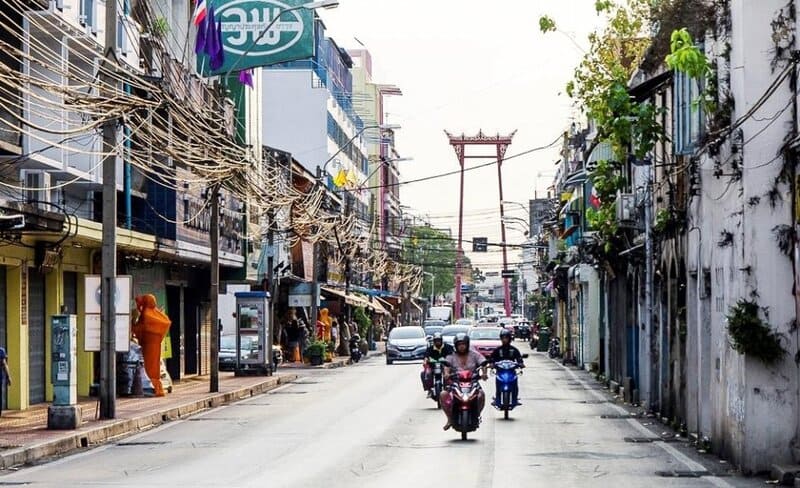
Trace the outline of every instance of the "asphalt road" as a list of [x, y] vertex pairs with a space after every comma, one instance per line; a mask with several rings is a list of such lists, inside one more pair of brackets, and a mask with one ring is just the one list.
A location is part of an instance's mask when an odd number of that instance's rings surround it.
[[[484, 422], [468, 441], [462, 442], [457, 432], [443, 432], [444, 416], [423, 393], [418, 381], [419, 363], [386, 365], [380, 356], [347, 368], [311, 372], [298, 382], [264, 395], [221, 408], [89, 451], [0, 477], [0, 485], [21, 484], [33, 487], [96, 486], [144, 487], [181, 486], [206, 487], [412, 487], [416, 488], [544, 486], [553, 487], [600, 486], [648, 487], [655, 486], [762, 486], [764, 481], [726, 476], [680, 478], [660, 476], [659, 471], [708, 471], [724, 475], [727, 466], [710, 456], [702, 457], [684, 442], [626, 442], [625, 438], [655, 438], [660, 432], [651, 419], [605, 418], [601, 415], [624, 416], [624, 411], [607, 401], [609, 396], [581, 372], [572, 372], [538, 354], [531, 356], [521, 382], [521, 406], [508, 421], [490, 407], [484, 413]], [[494, 384], [491, 378], [487, 389], [490, 397]]]

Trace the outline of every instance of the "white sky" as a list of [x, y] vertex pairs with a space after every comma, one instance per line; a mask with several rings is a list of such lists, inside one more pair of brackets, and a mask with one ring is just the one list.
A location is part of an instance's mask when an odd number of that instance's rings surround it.
[[[373, 55], [373, 81], [398, 85], [405, 96], [391, 99], [387, 106], [388, 122], [403, 126], [397, 135], [397, 148], [402, 157], [414, 157], [414, 161], [401, 163], [401, 179], [405, 181], [459, 169], [456, 157], [443, 131], [473, 135], [480, 129], [490, 134], [518, 131], [506, 156], [551, 143], [570, 123], [573, 110], [563, 89], [583, 54], [564, 33], [541, 34], [537, 19], [545, 13], [554, 18], [561, 30], [568, 33], [582, 46], [587, 46], [586, 35], [601, 23], [590, 0], [343, 0], [337, 9], [320, 12], [330, 34], [342, 48], [358, 48], [357, 37]], [[501, 242], [496, 165], [466, 173], [464, 239], [485, 235], [492, 242]], [[459, 179], [456, 175], [400, 187], [401, 202], [418, 215], [429, 215], [433, 226], [452, 227], [454, 238], [457, 234]], [[534, 196], [534, 187], [542, 197], [551, 180], [559, 149], [553, 149], [507, 161], [503, 166], [504, 199], [526, 203]], [[474, 264], [487, 271], [498, 271], [503, 260], [499, 252], [470, 256]], [[508, 242], [520, 243], [525, 239], [521, 232], [509, 230]], [[506, 206], [509, 215], [527, 218], [521, 208]], [[509, 256], [510, 263], [521, 261], [516, 251]], [[488, 162], [468, 159], [467, 166]], [[483, 151], [495, 152], [491, 146]]]

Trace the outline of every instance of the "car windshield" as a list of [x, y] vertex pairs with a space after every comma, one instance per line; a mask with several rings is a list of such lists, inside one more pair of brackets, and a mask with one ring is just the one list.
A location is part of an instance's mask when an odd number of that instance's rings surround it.
[[470, 339], [481, 340], [499, 340], [500, 336], [500, 329], [496, 328], [480, 328], [478, 329], [472, 329], [469, 333]]
[[461, 325], [472, 325], [473, 321], [470, 319], [460, 319], [456, 321], [456, 324]]
[[406, 339], [421, 338], [425, 337], [425, 332], [422, 328], [418, 327], [399, 327], [394, 329], [390, 332], [389, 339]]
[[428, 320], [424, 322], [424, 327], [433, 326], [438, 326], [443, 327], [445, 324], [445, 322], [440, 320]]
[[438, 332], [441, 332], [443, 328], [442, 326], [426, 326], [424, 329], [426, 335], [431, 336]]
[[443, 328], [441, 332], [443, 336], [454, 336], [460, 332], [465, 332], [469, 330], [469, 327], [461, 326], [448, 326]]

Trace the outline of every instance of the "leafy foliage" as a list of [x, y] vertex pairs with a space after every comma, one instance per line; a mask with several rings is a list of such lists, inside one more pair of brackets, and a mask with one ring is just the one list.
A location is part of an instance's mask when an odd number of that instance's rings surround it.
[[781, 343], [780, 336], [775, 332], [760, 318], [759, 313], [760, 308], [756, 302], [742, 299], [732, 308], [727, 316], [728, 324], [728, 331], [731, 338], [733, 349], [740, 353], [757, 358], [767, 365], [773, 364], [781, 360], [785, 356], [786, 352]]
[[664, 138], [663, 128], [658, 123], [659, 110], [650, 103], [636, 101], [629, 95], [628, 82], [643, 58], [650, 42], [646, 32], [650, 20], [651, 4], [650, 0], [627, 0], [621, 3], [609, 1], [595, 1], [596, 12], [607, 16], [607, 27], [601, 32], [592, 33], [589, 37], [590, 47], [574, 74], [574, 79], [567, 84], [567, 93], [578, 102], [581, 108], [595, 123], [598, 129], [597, 141], [610, 144], [616, 161], [601, 161], [589, 177], [597, 189], [601, 204], [600, 209], [587, 211], [587, 219], [591, 227], [596, 231], [607, 254], [612, 252], [617, 238], [618, 227], [615, 212], [617, 192], [624, 188], [625, 182], [619, 171], [621, 162], [627, 161], [629, 152], [638, 159], [644, 159], [652, 150], [657, 142]]
[[[452, 290], [455, 285], [455, 270], [457, 254], [457, 243], [448, 233], [426, 226], [419, 226], [411, 229], [409, 238], [405, 242], [403, 253], [403, 262], [416, 265], [422, 266], [425, 272], [433, 274], [433, 280], [429, 275], [425, 275], [422, 290], [422, 294], [429, 294], [433, 284], [438, 293]], [[464, 271], [462, 276], [480, 279], [480, 272], [476, 273], [472, 270], [470, 260], [463, 255], [462, 266]]]
[[708, 114], [714, 113], [716, 109], [716, 79], [710, 63], [704, 52], [696, 45], [686, 27], [673, 31], [671, 38], [671, 53], [666, 57], [665, 61], [670, 68], [683, 73], [693, 79], [704, 82], [704, 88], [699, 98], [692, 102], [695, 108], [699, 105]]
[[557, 29], [556, 25], [554, 20], [548, 16], [542, 16], [539, 20], [539, 24], [540, 30], [544, 33], [556, 31]]
[[362, 338], [366, 338], [368, 333], [369, 328], [372, 326], [372, 320], [366, 312], [365, 307], [357, 307], [354, 312], [354, 319], [358, 325], [359, 334]]

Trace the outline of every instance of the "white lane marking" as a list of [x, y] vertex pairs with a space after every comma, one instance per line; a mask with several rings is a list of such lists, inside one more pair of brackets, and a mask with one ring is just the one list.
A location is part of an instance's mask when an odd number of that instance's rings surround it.
[[[657, 446], [673, 457], [674, 459], [683, 464], [691, 471], [708, 471], [704, 466], [692, 460], [678, 450], [664, 442], [654, 442], [653, 444]], [[567, 372], [598, 400], [608, 400], [605, 396], [590, 387], [570, 369], [561, 364], [556, 363]], [[701, 478], [720, 488], [736, 488], [719, 477], [710, 476]], [[640, 432], [649, 436], [655, 435], [651, 431], [634, 419], [627, 419], [628, 423], [636, 428]], [[621, 414], [628, 415], [629, 412], [616, 404], [610, 403], [609, 405]]]

